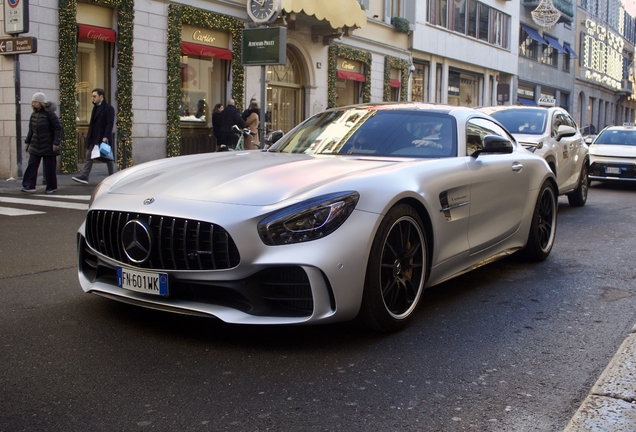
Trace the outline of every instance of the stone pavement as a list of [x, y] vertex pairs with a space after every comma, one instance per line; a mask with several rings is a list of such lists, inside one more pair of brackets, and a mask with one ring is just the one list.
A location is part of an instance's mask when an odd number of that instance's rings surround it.
[[[106, 164], [97, 162], [93, 166], [90, 176], [88, 185], [83, 185], [72, 180], [72, 176], [78, 176], [80, 172], [73, 174], [57, 174], [58, 185], [58, 189], [56, 193], [62, 195], [81, 195], [83, 194], [90, 195], [97, 184], [107, 177], [108, 173]], [[36, 195], [44, 193], [45, 187], [42, 183], [42, 165], [40, 168], [36, 189], [36, 193], [30, 194], [20, 192], [22, 185], [22, 178], [0, 179], [0, 193], [14, 193], [26, 195]], [[79, 164], [78, 169], [81, 171], [83, 164]], [[26, 169], [26, 164], [23, 164], [23, 170]]]
[[[629, 333], [627, 337], [578, 410], [565, 428], [564, 432], [636, 432], [636, 324]], [[95, 186], [108, 175], [105, 163], [95, 163], [91, 172], [89, 184], [85, 185], [73, 181], [71, 177], [79, 174], [58, 174], [58, 195], [72, 195], [91, 194]], [[25, 194], [21, 192], [21, 179], [10, 179], [5, 181], [0, 181], [0, 193], [8, 193]], [[44, 192], [45, 187], [41, 185], [41, 174], [38, 178], [37, 192], [33, 195]]]
[[636, 324], [631, 330], [616, 354], [598, 380], [581, 406], [565, 428], [564, 432], [636, 432]]

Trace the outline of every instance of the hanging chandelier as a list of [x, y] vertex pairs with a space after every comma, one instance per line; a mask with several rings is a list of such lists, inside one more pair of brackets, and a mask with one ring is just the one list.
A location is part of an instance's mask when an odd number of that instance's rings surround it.
[[541, 0], [539, 4], [535, 10], [531, 12], [531, 14], [535, 23], [542, 27], [547, 28], [554, 26], [558, 21], [561, 16], [561, 12], [556, 8], [551, 0]]

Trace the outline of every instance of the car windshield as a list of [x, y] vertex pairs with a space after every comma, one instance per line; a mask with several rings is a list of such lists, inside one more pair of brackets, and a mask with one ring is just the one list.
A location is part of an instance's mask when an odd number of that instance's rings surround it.
[[491, 115], [505, 126], [508, 131], [514, 134], [521, 133], [535, 135], [542, 135], [546, 129], [547, 110], [543, 109], [506, 109], [492, 113]]
[[341, 155], [362, 155], [408, 157], [449, 157], [457, 155], [457, 136], [455, 118], [449, 115], [427, 111], [398, 109], [345, 108], [323, 112], [310, 118], [288, 133], [272, 147], [271, 152]]
[[621, 145], [636, 146], [636, 129], [634, 130], [606, 130], [600, 133], [594, 142], [594, 144], [607, 145]]

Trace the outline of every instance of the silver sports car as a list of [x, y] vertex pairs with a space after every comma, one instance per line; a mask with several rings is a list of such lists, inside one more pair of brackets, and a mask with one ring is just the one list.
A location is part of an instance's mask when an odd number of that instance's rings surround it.
[[84, 291], [136, 305], [174, 312], [212, 317], [231, 323], [258, 324], [326, 323], [357, 318], [370, 327], [387, 332], [403, 327], [416, 310], [424, 289], [520, 250], [531, 260], [543, 260], [549, 255], [555, 239], [558, 188], [546, 160], [525, 150], [496, 120], [470, 108], [446, 106], [390, 103], [331, 109], [309, 118], [265, 151], [234, 151], [178, 157], [141, 164], [108, 177], [95, 189], [87, 216], [78, 233], [79, 279]]

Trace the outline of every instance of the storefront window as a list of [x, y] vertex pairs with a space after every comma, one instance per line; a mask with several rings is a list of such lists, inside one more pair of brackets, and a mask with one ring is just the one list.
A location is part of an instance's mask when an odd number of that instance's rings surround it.
[[448, 100], [448, 104], [458, 106], [473, 107], [477, 105], [478, 78], [473, 75], [450, 71], [449, 74]]
[[412, 73], [411, 100], [417, 102], [425, 102], [425, 94], [427, 87], [424, 83], [427, 83], [428, 65], [421, 64], [415, 63], [414, 65], [415, 69]]
[[362, 92], [365, 80], [365, 76], [363, 72], [364, 67], [361, 62], [340, 58], [337, 61], [337, 69], [336, 98], [336, 107], [340, 107], [353, 104], [357, 104], [362, 102]]
[[181, 62], [181, 98], [180, 117], [183, 127], [202, 126], [211, 127], [211, 111], [213, 106], [218, 103], [225, 105], [225, 93], [226, 61], [217, 58], [189, 55], [183, 55]]
[[77, 76], [76, 91], [77, 121], [81, 124], [89, 124], [91, 113], [93, 108], [91, 96], [93, 89], [99, 87], [105, 89], [106, 95], [109, 95], [109, 63], [111, 44], [106, 42], [88, 39], [79, 39], [78, 44]]

